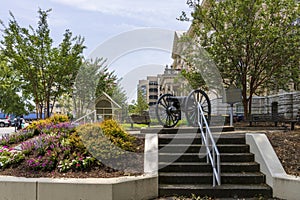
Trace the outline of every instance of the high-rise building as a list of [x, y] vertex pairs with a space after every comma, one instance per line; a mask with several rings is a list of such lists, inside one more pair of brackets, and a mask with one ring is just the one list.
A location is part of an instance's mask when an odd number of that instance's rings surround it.
[[158, 83], [158, 77], [156, 76], [147, 76], [147, 79], [145, 80], [139, 80], [138, 87], [138, 91], [142, 91], [141, 92], [147, 102], [149, 106], [155, 105], [158, 98], [158, 90], [159, 92]]

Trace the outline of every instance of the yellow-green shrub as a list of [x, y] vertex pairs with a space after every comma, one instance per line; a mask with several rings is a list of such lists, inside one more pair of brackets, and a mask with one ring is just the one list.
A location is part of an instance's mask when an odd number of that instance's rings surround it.
[[123, 149], [129, 151], [133, 151], [133, 147], [132, 142], [136, 139], [130, 135], [114, 120], [110, 119], [111, 120], [106, 120], [100, 123], [100, 126], [104, 133], [114, 144]]
[[113, 120], [108, 120], [98, 124], [86, 124], [81, 126], [76, 129], [83, 143], [87, 149], [94, 157], [102, 162], [107, 163], [115, 160], [126, 154], [126, 151], [134, 151], [134, 146], [132, 142], [134, 141], [134, 137], [131, 136], [127, 133]]
[[69, 122], [69, 119], [67, 115], [57, 114], [52, 115], [50, 118], [48, 118], [50, 121], [51, 122], [54, 124], [56, 124], [64, 122]]
[[46, 119], [42, 119], [37, 121], [33, 121], [28, 127], [27, 125], [27, 129], [34, 129], [32, 130], [40, 129], [42, 127], [46, 127], [47, 125], [56, 124], [64, 122], [68, 122], [69, 121], [68, 116], [59, 114], [55, 114], [50, 117]]
[[77, 131], [76, 131], [70, 135], [67, 140], [68, 143], [74, 148], [79, 150], [80, 151], [85, 151], [85, 149], [86, 149], [84, 144], [81, 139]]

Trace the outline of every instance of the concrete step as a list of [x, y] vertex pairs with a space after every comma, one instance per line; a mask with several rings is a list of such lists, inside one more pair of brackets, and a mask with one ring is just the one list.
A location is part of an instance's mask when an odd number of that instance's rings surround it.
[[[180, 152], [193, 153], [199, 153], [199, 152], [202, 147], [202, 150], [205, 149], [205, 146], [200, 144], [192, 144], [188, 145], [184, 144], [160, 144], [159, 147], [161, 153], [165, 152], [176, 153]], [[217, 146], [220, 153], [245, 153], [249, 152], [249, 145], [245, 144], [219, 144]]]
[[201, 197], [206, 196], [216, 198], [246, 198], [261, 197], [268, 198], [272, 197], [272, 188], [265, 184], [265, 175], [259, 171], [259, 164], [254, 161], [254, 154], [250, 153], [250, 149], [246, 142], [244, 133], [230, 133], [218, 134], [214, 133], [213, 136], [217, 144], [218, 149], [220, 153], [221, 167], [221, 186], [212, 187], [213, 178], [211, 165], [207, 163], [206, 154], [202, 145], [201, 134], [197, 133], [191, 133], [187, 132], [183, 134], [179, 133], [175, 134], [170, 130], [166, 130], [158, 134], [159, 152], [159, 196], [190, 196], [194, 194]]
[[[156, 127], [158, 128], [147, 128], [141, 129], [141, 133], [144, 134], [173, 134], [190, 133], [200, 133], [200, 129], [197, 127], [188, 127], [170, 128], [162, 128]], [[210, 129], [212, 133], [230, 132], [234, 131], [234, 127], [230, 126], [211, 126]], [[204, 129], [205, 131], [205, 128]]]
[[[159, 137], [159, 144], [187, 144], [185, 145], [192, 144], [202, 144], [202, 142], [200, 134], [161, 134], [157, 137]], [[214, 139], [217, 144], [245, 144], [245, 135], [243, 134], [216, 134], [212, 136], [214, 137]]]
[[[162, 172], [212, 172], [212, 168], [211, 165], [205, 162], [200, 163], [198, 162], [187, 162], [189, 163], [182, 162], [176, 162], [172, 163], [160, 162], [159, 165], [159, 171]], [[222, 172], [259, 172], [260, 168], [259, 164], [255, 162], [241, 162], [237, 163], [223, 162], [225, 163], [221, 163], [221, 168]]]
[[[206, 162], [206, 154], [202, 153], [159, 153], [159, 162], [170, 162], [168, 163], [175, 162]], [[250, 153], [220, 153], [220, 158], [221, 162], [254, 162], [254, 154]]]
[[174, 184], [176, 185], [168, 184], [161, 184], [159, 188], [159, 197], [168, 196], [178, 196], [191, 197], [192, 194], [203, 197], [222, 198], [236, 198], [234, 199], [243, 198], [248, 198], [259, 197], [267, 199], [272, 197], [272, 188], [265, 184], [244, 185], [238, 184], [223, 184], [219, 186], [212, 187], [212, 185], [208, 184]]
[[[182, 172], [160, 172], [159, 175], [159, 184], [211, 184], [211, 186], [213, 182], [213, 178], [212, 173], [208, 173]], [[221, 181], [222, 185], [225, 184], [261, 184], [265, 182], [265, 175], [259, 172], [248, 172], [246, 173], [221, 173]]]

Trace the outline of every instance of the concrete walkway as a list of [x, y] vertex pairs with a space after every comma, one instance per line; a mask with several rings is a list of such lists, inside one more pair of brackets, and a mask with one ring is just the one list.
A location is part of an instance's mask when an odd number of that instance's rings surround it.
[[15, 127], [1, 127], [0, 130], [0, 136], [7, 134], [14, 133], [15, 131]]

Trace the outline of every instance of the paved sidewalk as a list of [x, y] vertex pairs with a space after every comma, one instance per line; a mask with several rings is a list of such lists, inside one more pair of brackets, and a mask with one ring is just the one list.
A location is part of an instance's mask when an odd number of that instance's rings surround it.
[[15, 127], [1, 127], [0, 130], [0, 136], [1, 136], [8, 133], [8, 134], [16, 132], [15, 131]]

